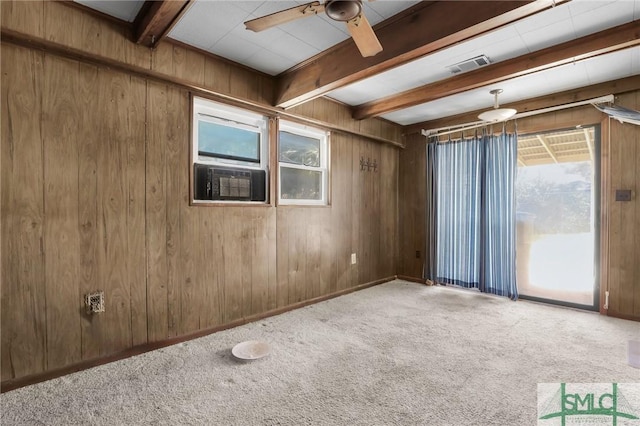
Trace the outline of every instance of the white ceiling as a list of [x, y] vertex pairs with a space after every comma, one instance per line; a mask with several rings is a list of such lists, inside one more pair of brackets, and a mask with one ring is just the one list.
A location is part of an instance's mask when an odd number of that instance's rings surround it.
[[[479, 37], [455, 45], [407, 64], [330, 92], [328, 96], [350, 105], [357, 105], [451, 77], [447, 66], [481, 55], [489, 57], [492, 63], [500, 62], [619, 25], [640, 19], [640, 0], [572, 0]], [[242, 22], [307, 2], [303, 1], [242, 1], [196, 0], [168, 35], [174, 39], [272, 75], [276, 75], [350, 37], [344, 24], [330, 19], [323, 14], [308, 17], [257, 33], [245, 29]], [[640, 74], [640, 48], [636, 47], [544, 71], [386, 114], [381, 116], [402, 125], [406, 125], [491, 107], [494, 99], [488, 92], [493, 88], [502, 88], [501, 103], [508, 103]], [[144, 1], [110, 1], [76, 0], [90, 7], [128, 22], [133, 22]], [[419, 2], [413, 1], [378, 0], [365, 3], [365, 14], [373, 26]]]

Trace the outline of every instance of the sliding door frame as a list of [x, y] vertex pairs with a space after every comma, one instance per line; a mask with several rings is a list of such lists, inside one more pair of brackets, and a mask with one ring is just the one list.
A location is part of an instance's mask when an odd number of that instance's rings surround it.
[[[607, 252], [602, 242], [608, 242], [608, 226], [605, 230], [602, 225], [605, 220], [606, 201], [601, 195], [606, 192], [606, 184], [609, 179], [603, 179], [602, 166], [603, 160], [608, 160], [608, 145], [605, 146], [605, 155], [603, 159], [603, 151], [602, 124], [579, 125], [554, 129], [547, 129], [543, 131], [528, 131], [522, 135], [540, 135], [545, 133], [558, 132], [580, 128], [594, 128], [593, 179], [592, 191], [594, 191], [593, 204], [594, 232], [593, 249], [594, 272], [593, 305], [587, 305], [564, 301], [520, 294], [520, 299], [556, 305], [578, 309], [602, 312], [603, 308], [602, 302], [604, 293], [602, 282], [607, 279], [602, 272], [608, 269], [603, 267], [603, 258], [602, 254]], [[608, 163], [606, 163], [605, 170], [608, 174]], [[606, 236], [603, 231], [607, 232]]]

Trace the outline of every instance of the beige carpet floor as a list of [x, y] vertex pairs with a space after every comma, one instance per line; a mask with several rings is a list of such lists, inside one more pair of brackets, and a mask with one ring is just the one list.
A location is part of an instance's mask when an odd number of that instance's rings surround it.
[[[564, 382], [640, 382], [640, 370], [628, 365], [627, 341], [640, 339], [640, 323], [605, 317], [597, 314], [440, 287], [428, 287], [398, 280], [271, 318], [0, 395], [2, 425], [364, 425], [529, 425], [537, 423], [537, 384]], [[257, 361], [237, 362], [229, 351], [236, 343], [254, 339], [266, 340], [271, 346], [271, 355]]]

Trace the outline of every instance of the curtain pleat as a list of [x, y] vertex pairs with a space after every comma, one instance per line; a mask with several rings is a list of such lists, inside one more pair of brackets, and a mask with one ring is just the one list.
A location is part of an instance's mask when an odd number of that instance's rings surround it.
[[517, 160], [517, 135], [504, 133], [498, 136], [484, 136], [485, 153], [484, 190], [483, 199], [484, 203], [483, 214], [483, 242], [482, 259], [483, 271], [479, 289], [484, 292], [510, 297], [515, 300], [518, 296], [516, 282], [516, 234], [515, 187]]
[[509, 297], [515, 300], [517, 296], [515, 265], [515, 185], [517, 153], [517, 135], [504, 133], [500, 136], [486, 135], [452, 141], [429, 143], [427, 147], [427, 187], [431, 192], [427, 206], [427, 223], [429, 242], [424, 277], [443, 284], [453, 284], [468, 288], [477, 288], [481, 291]]
[[437, 195], [436, 182], [436, 174], [437, 174], [435, 157], [436, 149], [436, 144], [434, 139], [433, 143], [427, 143], [426, 162], [427, 193], [432, 195], [427, 197], [426, 218], [426, 244], [425, 253], [427, 254], [423, 271], [423, 278], [432, 282], [436, 282], [435, 269], [436, 269], [437, 255], [436, 249], [437, 245], [437, 212], [435, 208], [435, 199]]

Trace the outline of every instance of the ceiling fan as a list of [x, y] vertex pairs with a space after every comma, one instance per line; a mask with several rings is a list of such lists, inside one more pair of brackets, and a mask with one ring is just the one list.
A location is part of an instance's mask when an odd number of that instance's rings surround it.
[[331, 19], [346, 23], [349, 32], [363, 57], [373, 56], [382, 51], [383, 49], [370, 24], [363, 13], [363, 5], [361, 0], [342, 1], [334, 0], [327, 0], [324, 2], [316, 1], [284, 10], [245, 22], [246, 28], [255, 32], [263, 31], [272, 27], [302, 18], [324, 12]]

